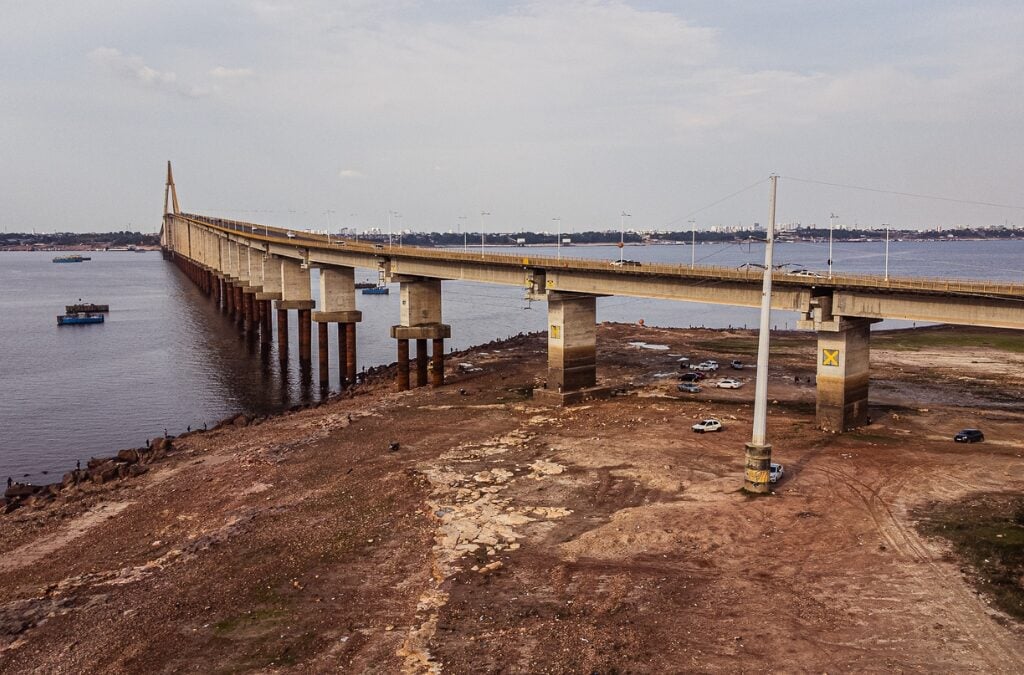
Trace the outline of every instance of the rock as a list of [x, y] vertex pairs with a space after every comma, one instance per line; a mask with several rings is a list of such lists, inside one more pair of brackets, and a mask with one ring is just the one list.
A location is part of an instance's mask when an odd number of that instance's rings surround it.
[[148, 467], [137, 464], [129, 466], [128, 474], [134, 477], [135, 476], [139, 476], [149, 471]]
[[232, 423], [235, 427], [239, 428], [243, 428], [249, 425], [250, 421], [249, 417], [243, 414], [240, 414], [233, 419]]
[[4, 497], [8, 499], [24, 498], [34, 494], [41, 488], [28, 484], [16, 483], [7, 488], [4, 493]]
[[129, 464], [134, 464], [140, 462], [140, 455], [138, 451], [134, 449], [123, 449], [118, 452], [117, 459], [122, 462]]
[[389, 442], [388, 449], [389, 452], [395, 452], [399, 450], [400, 448], [400, 444], [401, 443], [392, 441], [393, 442]]
[[87, 468], [90, 470], [94, 469], [104, 464], [111, 459], [107, 457], [102, 457], [98, 458], [94, 457], [89, 459], [87, 463]]

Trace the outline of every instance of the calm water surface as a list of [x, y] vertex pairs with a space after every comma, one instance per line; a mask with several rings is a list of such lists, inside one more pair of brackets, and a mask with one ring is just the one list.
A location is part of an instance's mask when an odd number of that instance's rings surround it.
[[[146, 438], [209, 424], [234, 413], [264, 414], [320, 396], [315, 374], [298, 372], [294, 312], [290, 323], [293, 359], [284, 373], [278, 365], [276, 346], [261, 350], [259, 342], [243, 336], [179, 270], [156, 253], [93, 252], [91, 261], [77, 264], [52, 264], [53, 253], [0, 253], [0, 476], [42, 480], [73, 467], [75, 460], [143, 444]], [[459, 282], [444, 282], [444, 316], [454, 335], [445, 345], [456, 349], [545, 327], [546, 303], [524, 301], [521, 289]], [[1024, 278], [1024, 242], [891, 242], [890, 275], [937, 276], [1018, 281]], [[634, 322], [642, 318], [648, 326], [756, 326], [757, 312], [751, 309], [626, 298], [603, 298], [598, 301], [598, 320]], [[387, 330], [398, 321], [398, 293], [387, 296], [357, 296], [364, 320], [358, 327], [359, 368], [393, 362], [396, 347]], [[834, 258], [837, 271], [881, 273], [884, 266], [884, 242], [835, 245]], [[763, 261], [762, 246], [698, 245], [693, 252], [698, 263], [731, 266]], [[57, 327], [56, 316], [77, 299], [111, 305], [107, 321], [101, 325]], [[775, 259], [821, 270], [826, 267], [827, 247], [823, 244], [777, 244]], [[691, 249], [686, 246], [627, 246], [624, 257], [638, 261], [690, 263]], [[564, 256], [617, 259], [616, 247], [562, 248]], [[794, 327], [795, 315], [776, 312], [772, 322], [780, 328]], [[332, 345], [332, 389], [338, 389], [336, 345]], [[357, 269], [357, 280], [372, 281], [376, 272]], [[554, 249], [530, 248], [530, 255], [554, 254]]]

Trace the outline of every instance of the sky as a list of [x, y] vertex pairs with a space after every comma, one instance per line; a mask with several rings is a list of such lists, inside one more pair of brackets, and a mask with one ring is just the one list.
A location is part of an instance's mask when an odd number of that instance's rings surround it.
[[[172, 161], [182, 210], [288, 227], [384, 229], [391, 211], [394, 230], [535, 231], [609, 229], [687, 229], [768, 221], [768, 176], [778, 174], [778, 222], [827, 225], [832, 212], [841, 226], [926, 228], [971, 225], [1024, 225], [1024, 48], [1024, 4], [1016, 0], [859, 0], [760, 0], [495, 2], [388, 0], [74, 0], [0, 0], [0, 229], [51, 231], [157, 230], [161, 220], [166, 163]], [[855, 187], [928, 196], [909, 197]]]

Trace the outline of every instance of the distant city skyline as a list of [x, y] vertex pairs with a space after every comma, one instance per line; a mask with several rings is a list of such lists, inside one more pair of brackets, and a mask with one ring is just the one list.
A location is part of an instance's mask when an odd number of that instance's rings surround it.
[[242, 0], [222, 6], [193, 0], [170, 4], [81, 0], [77, 2], [13, 3], [0, 27], [3, 160], [0, 164], [0, 230], [152, 231], [160, 225], [165, 161], [172, 160], [183, 210], [295, 228], [387, 227], [388, 212], [400, 213], [403, 227], [423, 231], [541, 231], [559, 217], [564, 230], [617, 230], [625, 210], [631, 229], [685, 230], [693, 217], [701, 228], [767, 221], [767, 176], [779, 173], [779, 221], [827, 226], [831, 212], [851, 226], [917, 229], [1024, 224], [1023, 174], [1024, 52], [1014, 47], [1024, 29], [1024, 5], [1006, 0], [844, 3], [802, 0], [768, 3], [567, 0], [563, 2], [418, 2], [414, 0]]

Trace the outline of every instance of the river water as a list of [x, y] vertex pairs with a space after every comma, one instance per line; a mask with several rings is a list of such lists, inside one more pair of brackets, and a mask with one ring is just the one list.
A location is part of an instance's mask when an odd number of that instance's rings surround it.
[[[57, 478], [78, 460], [138, 445], [167, 429], [172, 434], [209, 424], [234, 413], [263, 414], [320, 397], [316, 377], [301, 377], [297, 361], [297, 330], [293, 316], [289, 367], [282, 373], [275, 349], [261, 351], [259, 343], [243, 336], [181, 272], [158, 253], [93, 252], [91, 261], [75, 264], [52, 264], [53, 253], [0, 252], [0, 477], [39, 481]], [[546, 303], [524, 301], [522, 289], [458, 282], [444, 282], [444, 321], [452, 325], [452, 338], [445, 345], [457, 349], [546, 327]], [[961, 242], [891, 242], [888, 272], [900, 276], [932, 276], [1018, 281], [1024, 278], [1024, 241], [969, 241]], [[614, 297], [598, 300], [598, 320], [632, 322], [643, 319], [648, 326], [757, 326], [756, 309]], [[359, 368], [393, 362], [396, 348], [387, 331], [399, 318], [396, 288], [390, 296], [357, 296], [363, 315], [357, 341]], [[763, 262], [763, 247], [732, 244], [696, 246], [628, 246], [624, 257], [642, 262], [677, 262], [731, 266]], [[837, 244], [833, 255], [836, 272], [883, 273], [885, 261], [884, 242]], [[823, 271], [827, 264], [826, 244], [786, 243], [776, 245], [776, 261]], [[78, 299], [112, 306], [104, 325], [57, 327], [56, 316]], [[563, 256], [616, 260], [620, 252], [612, 246], [562, 248]], [[772, 323], [779, 328], [794, 328], [795, 315], [775, 312]], [[332, 389], [338, 389], [336, 344], [332, 344]], [[357, 280], [375, 281], [373, 270], [357, 270]], [[554, 248], [530, 248], [530, 255], [555, 255]]]

